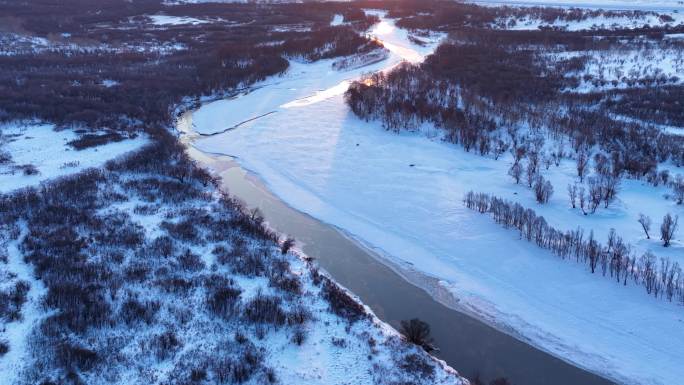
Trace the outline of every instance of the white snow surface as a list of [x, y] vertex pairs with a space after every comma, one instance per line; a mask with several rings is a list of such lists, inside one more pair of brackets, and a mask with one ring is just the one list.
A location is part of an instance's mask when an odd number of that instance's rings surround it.
[[565, 91], [582, 92], [592, 92], [601, 90], [634, 88], [641, 87], [639, 80], [644, 79], [658, 80], [662, 84], [681, 84], [684, 80], [684, 51], [675, 47], [661, 47], [656, 46], [639, 49], [620, 49], [600, 51], [582, 51], [560, 52], [548, 54], [554, 61], [565, 60], [575, 57], [579, 54], [586, 55], [589, 59], [582, 70], [565, 74], [580, 79], [579, 87]]
[[597, 29], [620, 29], [624, 28], [633, 29], [644, 27], [646, 24], [652, 27], [659, 26], [663, 26], [667, 24], [674, 26], [684, 23], [684, 12], [668, 12], [667, 14], [672, 17], [674, 21], [670, 22], [664, 22], [659, 16], [650, 13], [639, 17], [630, 17], [626, 16], [608, 17], [603, 16], [595, 17], [589, 17], [584, 20], [578, 21], [572, 21], [557, 19], [552, 23], [548, 23], [536, 18], [512, 19], [504, 20], [506, 24], [511, 20], [515, 20], [515, 25], [509, 26], [505, 29], [516, 30], [535, 30], [544, 27], [558, 28], [570, 31], [588, 30]]
[[475, 3], [479, 5], [498, 6], [502, 5], [517, 6], [544, 6], [569, 8], [571, 7], [582, 8], [620, 10], [648, 10], [661, 11], [684, 10], [684, 3], [679, 0], [473, 0], [465, 2]]
[[[682, 242], [678, 241], [666, 254], [656, 241], [645, 240], [636, 221], [639, 211], [651, 216], [657, 225], [665, 213], [684, 214], [681, 208], [661, 197], [666, 191], [631, 180], [624, 180], [616, 204], [589, 217], [569, 208], [565, 186], [575, 179], [572, 161], [543, 173], [557, 189], [549, 205], [537, 206], [530, 190], [512, 183], [506, 174], [511, 159], [494, 160], [465, 152], [459, 148], [415, 133], [393, 134], [382, 129], [379, 123], [359, 121], [347, 108], [342, 97], [348, 77], [357, 76], [360, 70], [335, 75], [327, 63], [295, 64], [285, 76], [267, 81], [250, 93], [201, 107], [193, 116], [196, 131], [207, 134], [238, 126], [239, 128], [195, 142], [204, 151], [233, 155], [247, 169], [259, 175], [274, 193], [293, 207], [338, 227], [405, 267], [438, 278], [460, 301], [458, 306], [557, 356], [626, 384], [678, 384], [684, 376], [684, 308], [647, 296], [642, 287], [619, 285], [609, 279], [591, 275], [582, 265], [557, 259], [552, 254], [518, 238], [517, 233], [500, 227], [489, 218], [466, 209], [461, 202], [464, 193], [471, 189], [515, 200], [545, 216], [550, 225], [563, 229], [579, 226], [593, 230], [603, 243], [610, 227], [639, 250], [651, 249], [684, 263]], [[373, 30], [392, 53], [386, 61], [361, 69], [366, 72], [392, 66], [402, 58], [417, 62], [435, 46], [421, 48], [408, 42], [405, 32], [396, 28], [386, 19]]]
[[194, 25], [206, 23], [210, 21], [190, 17], [180, 16], [158, 15], [151, 15], [150, 18], [152, 20], [152, 24], [157, 25], [179, 25], [190, 24]]
[[335, 14], [333, 19], [331, 22], [331, 26], [336, 26], [343, 25], [344, 23], [344, 19], [343, 15], [339, 14]]
[[[39, 124], [10, 123], [0, 125], [0, 150], [10, 153], [12, 164], [0, 164], [0, 194], [21, 188], [37, 185], [42, 182], [50, 179], [78, 172], [87, 168], [101, 166], [108, 160], [112, 159], [134, 150], [147, 143], [147, 139], [141, 136], [136, 138], [89, 148], [78, 151], [67, 144], [71, 140], [78, 139], [78, 135], [73, 131], [68, 129], [56, 131], [53, 124]], [[39, 173], [35, 175], [24, 175], [21, 170], [13, 169], [13, 166], [31, 164], [35, 166]]]
[[[9, 351], [4, 355], [0, 356], [0, 377], [0, 385], [11, 385], [13, 377], [5, 374], [10, 373], [17, 373], [23, 366], [27, 357], [27, 344], [30, 333], [45, 314], [42, 310], [40, 301], [47, 291], [41, 281], [34, 279], [33, 268], [23, 261], [22, 255], [18, 248], [19, 240], [9, 241], [0, 238], [0, 249], [5, 248], [8, 258], [7, 263], [0, 262], [0, 277], [3, 277], [3, 282], [0, 282], [0, 286], [20, 280], [30, 283], [30, 289], [27, 295], [27, 301], [23, 305], [21, 311], [21, 319], [4, 324], [0, 333], [0, 340], [5, 340], [9, 346]], [[6, 279], [13, 275], [15, 279]]]

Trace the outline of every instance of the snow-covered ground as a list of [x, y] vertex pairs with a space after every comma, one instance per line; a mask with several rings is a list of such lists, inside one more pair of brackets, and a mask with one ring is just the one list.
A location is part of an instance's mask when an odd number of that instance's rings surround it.
[[[108, 160], [115, 158], [127, 152], [132, 151], [147, 143], [147, 139], [141, 136], [136, 138], [85, 149], [78, 151], [70, 147], [67, 143], [78, 138], [77, 134], [70, 129], [55, 131], [53, 124], [34, 124], [12, 123], [0, 125], [0, 153], [7, 153], [10, 157], [10, 161], [5, 163], [0, 162], [0, 193], [4, 193], [20, 188], [37, 185], [42, 181], [78, 172], [87, 168], [101, 166]], [[38, 173], [26, 176], [23, 170], [16, 167], [26, 165], [33, 165]]]
[[[484, 158], [417, 133], [398, 135], [384, 131], [379, 123], [359, 121], [345, 106], [342, 95], [346, 79], [359, 73], [358, 69], [341, 75], [330, 74], [329, 66], [323, 63], [295, 65], [285, 77], [268, 81], [251, 93], [204, 106], [193, 115], [195, 130], [206, 134], [238, 126], [239, 128], [195, 142], [204, 151], [233, 155], [246, 168], [259, 175], [276, 195], [292, 206], [341, 229], [406, 267], [435, 277], [461, 301], [457, 305], [562, 358], [627, 384], [677, 384], [684, 375], [684, 345], [684, 308], [646, 296], [642, 287], [624, 286], [586, 272], [584, 266], [559, 259], [494, 223], [491, 219], [466, 209], [460, 201], [467, 190], [486, 192], [517, 201], [545, 216], [552, 226], [563, 229], [581, 227], [592, 230], [603, 241], [611, 226], [638, 250], [650, 249], [684, 263], [682, 242], [666, 250], [656, 241], [646, 241], [636, 220], [640, 212], [652, 216], [655, 228], [666, 211], [684, 216], [682, 208], [662, 197], [666, 190], [631, 180], [622, 181], [618, 202], [587, 217], [570, 208], [565, 188], [574, 178], [574, 164], [568, 160], [544, 173], [557, 189], [549, 204], [538, 207], [530, 190], [514, 184], [506, 174], [511, 160]], [[386, 61], [362, 69], [368, 71], [393, 65], [401, 56], [416, 62], [435, 45], [424, 48], [410, 43], [403, 32], [386, 20], [374, 30], [393, 54]]]
[[344, 19], [343, 15], [339, 14], [335, 14], [332, 21], [331, 22], [330, 26], [336, 26], [343, 25], [344, 23]]
[[27, 341], [32, 330], [45, 314], [42, 310], [40, 301], [46, 290], [41, 281], [34, 279], [33, 268], [24, 261], [18, 247], [19, 241], [11, 241], [3, 239], [0, 235], [0, 255], [6, 253], [7, 261], [0, 261], [0, 290], [4, 290], [20, 281], [28, 283], [30, 287], [26, 297], [26, 301], [21, 308], [21, 319], [3, 324], [0, 317], [0, 342], [6, 342], [9, 350], [6, 354], [0, 356], [0, 373], [5, 374], [0, 376], [0, 385], [11, 385], [13, 378], [9, 373], [17, 373], [25, 363], [28, 355]]
[[199, 24], [208, 23], [208, 21], [195, 18], [191, 17], [180, 16], [158, 15], [152, 15], [148, 17], [150, 17], [152, 24], [157, 25], [179, 25], [190, 24], [195, 25]]
[[663, 11], [684, 10], [684, 3], [679, 0], [473, 0], [465, 2], [475, 3], [480, 5], [497, 6], [501, 5], [518, 6], [539, 6], [562, 7], [567, 8], [572, 7], [596, 9], [619, 10], [644, 10]]
[[86, 53], [90, 52], [105, 51], [114, 53], [133, 52], [156, 52], [164, 54], [168, 54], [187, 48], [182, 44], [174, 42], [165, 42], [154, 40], [148, 40], [141, 44], [134, 44], [110, 45], [102, 43], [96, 44], [80, 41], [77, 42], [72, 40], [69, 34], [62, 34], [61, 37], [50, 39], [30, 35], [26, 35], [14, 33], [0, 32], [0, 56], [26, 55], [37, 54], [48, 51], [53, 51]]
[[531, 18], [529, 17], [522, 19], [509, 18], [496, 23], [499, 25], [505, 25], [506, 29], [515, 30], [535, 30], [541, 28], [554, 28], [572, 31], [599, 29], [620, 29], [627, 28], [632, 29], [644, 27], [646, 25], [653, 27], [666, 25], [675, 26], [684, 23], [684, 11], [675, 13], [673, 12], [667, 14], [672, 17], [673, 21], [664, 20], [658, 15], [650, 13], [637, 16], [632, 15], [627, 17], [626, 15], [611, 17], [589, 17], [580, 21], [572, 21], [556, 19], [553, 23], [549, 23], [537, 18]]
[[564, 52], [549, 54], [554, 61], [565, 60], [578, 55], [586, 56], [588, 60], [581, 71], [573, 71], [566, 75], [580, 79], [580, 86], [567, 91], [580, 92], [591, 92], [600, 90], [633, 88], [641, 86], [639, 80], [646, 79], [657, 81], [657, 84], [681, 84], [684, 80], [684, 52], [676, 47], [661, 47], [655, 46], [651, 48], [635, 49], [616, 49], [600, 51], [586, 51]]

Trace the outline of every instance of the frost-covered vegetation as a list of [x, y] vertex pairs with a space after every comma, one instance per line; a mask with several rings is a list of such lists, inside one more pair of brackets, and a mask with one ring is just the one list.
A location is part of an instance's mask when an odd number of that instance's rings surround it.
[[0, 125], [0, 192], [7, 192], [20, 188], [38, 184], [43, 181], [60, 176], [76, 173], [90, 167], [102, 166], [106, 160], [114, 158], [139, 147], [148, 142], [146, 136], [132, 132], [121, 133], [109, 130], [76, 131], [67, 129], [57, 130], [53, 124], [38, 124], [34, 122], [11, 122]]
[[[0, 291], [0, 314], [4, 325], [23, 320], [22, 308], [32, 283], [46, 286], [46, 294], [37, 300], [42, 317], [26, 338], [26, 347], [11, 370], [13, 383], [189, 383], [337, 383], [353, 378], [360, 383], [461, 383], [457, 374], [402, 339], [367, 312], [365, 308], [315, 267], [278, 246], [278, 235], [267, 229], [259, 212], [247, 212], [240, 203], [218, 191], [211, 176], [191, 163], [173, 137], [167, 137], [126, 158], [108, 163], [104, 169], [94, 169], [0, 197], [2, 253], [0, 269], [4, 277], [11, 277], [18, 261], [7, 263], [10, 244], [16, 243], [22, 261], [34, 267], [31, 282], [10, 278]], [[3, 350], [10, 351], [19, 347], [3, 339]]]

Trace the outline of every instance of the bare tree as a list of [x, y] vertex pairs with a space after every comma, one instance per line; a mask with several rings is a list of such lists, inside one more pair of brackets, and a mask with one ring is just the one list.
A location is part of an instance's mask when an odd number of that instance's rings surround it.
[[609, 204], [614, 200], [617, 194], [620, 180], [620, 176], [615, 176], [611, 174], [604, 174], [599, 177], [599, 182], [601, 186], [602, 198], [605, 204], [604, 207], [608, 208]]
[[580, 207], [583, 214], [586, 215], [587, 213], [585, 209], [586, 205], [586, 199], [585, 188], [584, 186], [580, 186], [578, 195]]
[[430, 325], [420, 319], [414, 318], [415, 319], [401, 321], [401, 332], [409, 342], [422, 347], [428, 352], [435, 350], [435, 348], [432, 344], [432, 339], [430, 336]]
[[551, 183], [543, 178], [541, 175], [537, 175], [534, 184], [533, 188], [537, 202], [542, 203], [547, 203], [553, 193], [553, 187]]
[[584, 151], [579, 151], [577, 155], [577, 162], [576, 164], [577, 174], [580, 179], [580, 181], [583, 181], [586, 173], [587, 165], [588, 167], [589, 158], [588, 154]]
[[596, 153], [594, 157], [594, 167], [596, 174], [601, 175], [606, 175], [610, 173], [610, 169], [609, 162], [608, 158], [604, 155], [600, 153]]
[[591, 176], [588, 180], [588, 185], [589, 189], [588, 194], [588, 200], [590, 212], [594, 214], [597, 208], [600, 204], [603, 198], [603, 190], [597, 178]]
[[523, 169], [519, 162], [515, 162], [511, 167], [508, 172], [509, 175], [513, 177], [517, 185], [518, 184], [519, 184], [523, 171]]
[[527, 165], [526, 172], [526, 179], [528, 186], [528, 187], [532, 188], [536, 178], [535, 177], [537, 174], [537, 167], [535, 163], [531, 160], [529, 160]]
[[508, 148], [508, 143], [505, 141], [499, 136], [497, 136], [494, 141], [494, 156], [495, 160], [499, 160], [498, 159]]
[[281, 245], [281, 254], [285, 255], [294, 246], [296, 242], [294, 238], [288, 236], [283, 242]]
[[546, 170], [548, 170], [553, 163], [553, 159], [552, 156], [545, 154], [543, 155], [542, 161]]
[[669, 213], [664, 216], [661, 226], [661, 239], [664, 243], [664, 247], [668, 247], [670, 244], [678, 225], [678, 216], [672, 217], [670, 213]]
[[647, 237], [647, 239], [650, 239], [649, 230], [650, 232], [651, 225], [651, 221], [650, 217], [646, 216], [645, 215], [640, 213], [639, 216], [638, 222], [641, 224], [642, 228], [645, 233]]
[[670, 184], [674, 194], [677, 204], [682, 204], [684, 201], [684, 176], [683, 178], [681, 174], [677, 174], [675, 178]]
[[572, 185], [568, 184], [568, 193], [570, 200], [570, 201], [572, 208], [576, 208], [577, 193], [578, 193], [577, 189], [577, 185], [575, 184]]

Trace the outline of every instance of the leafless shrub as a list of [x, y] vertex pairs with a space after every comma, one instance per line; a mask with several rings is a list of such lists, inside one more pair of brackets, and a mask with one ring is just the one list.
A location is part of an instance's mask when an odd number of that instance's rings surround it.
[[28, 176], [37, 175], [40, 173], [36, 166], [32, 164], [25, 164], [23, 165], [15, 166], [17, 169], [22, 171], [23, 175]]
[[671, 187], [677, 204], [682, 204], [684, 201], [684, 178], [681, 174], [677, 174], [675, 178], [670, 184]]
[[649, 230], [650, 232], [651, 225], [651, 221], [650, 217], [646, 216], [645, 215], [640, 213], [638, 221], [642, 227], [643, 230], [648, 239], [650, 239]]
[[353, 323], [367, 316], [366, 312], [363, 306], [342, 289], [335, 283], [325, 278], [323, 285], [323, 296], [328, 301], [330, 310], [339, 316], [344, 318]]
[[156, 205], [144, 204], [142, 205], [136, 205], [133, 210], [135, 214], [142, 215], [152, 215], [156, 214], [159, 210], [160, 209], [159, 205]]
[[304, 342], [306, 338], [306, 331], [302, 328], [297, 327], [299, 328], [296, 328], [291, 339], [293, 343], [299, 346], [301, 346]]
[[177, 276], [172, 276], [170, 277], [165, 277], [155, 280], [154, 284], [159, 287], [163, 290], [168, 293], [179, 294], [186, 294], [195, 286], [194, 282], [183, 277]]
[[550, 181], [544, 179], [541, 175], [537, 175], [535, 179], [533, 188], [536, 200], [540, 203], [547, 203], [552, 195], [553, 193], [553, 187]]
[[248, 343], [243, 346], [240, 352], [240, 357], [221, 357], [212, 361], [211, 370], [215, 379], [219, 384], [238, 383], [242, 383], [248, 381], [259, 369], [263, 368], [263, 356], [257, 351], [253, 345]]
[[668, 212], [663, 219], [661, 226], [661, 239], [663, 242], [663, 246], [668, 247], [671, 241], [678, 226], [678, 216], [673, 217]]
[[237, 257], [231, 260], [231, 264], [235, 272], [247, 276], [263, 276], [266, 272], [266, 265], [268, 257], [264, 251], [252, 249], [246, 249], [244, 254], [236, 255]]
[[166, 230], [170, 237], [193, 243], [197, 242], [199, 237], [199, 233], [195, 227], [194, 223], [189, 220], [184, 220], [177, 223], [167, 222], [169, 221], [163, 221], [160, 226], [162, 229]]
[[331, 341], [334, 346], [341, 348], [346, 348], [347, 344], [347, 343], [346, 339], [343, 338], [331, 337]]
[[205, 264], [199, 255], [193, 253], [187, 248], [186, 251], [177, 257], [179, 266], [184, 270], [189, 271], [196, 272], [201, 270], [205, 268]]
[[0, 291], [0, 319], [3, 319], [9, 322], [15, 321], [21, 319], [21, 310], [23, 305], [27, 300], [27, 295], [30, 289], [30, 285], [27, 281], [20, 280], [5, 291]]
[[2, 150], [0, 150], [0, 165], [2, 165], [9, 164], [12, 160], [12, 158], [9, 152]]
[[247, 319], [252, 322], [266, 324], [271, 324], [277, 326], [283, 325], [287, 318], [286, 314], [280, 306], [282, 301], [280, 297], [270, 296], [258, 292], [255, 296], [244, 305], [244, 314]]
[[77, 150], [82, 150], [87, 148], [100, 146], [105, 144], [122, 141], [127, 139], [119, 133], [114, 131], [110, 131], [102, 134], [89, 134], [83, 135], [79, 138], [68, 142], [67, 144], [71, 146]]
[[167, 258], [172, 256], [175, 252], [176, 249], [174, 240], [170, 236], [166, 235], [162, 235], [154, 239], [149, 246], [149, 252], [154, 255], [162, 256]]
[[285, 241], [281, 244], [281, 254], [283, 255], [287, 254], [290, 249], [295, 245], [295, 239], [291, 237], [287, 237]]
[[239, 302], [239, 298], [241, 293], [240, 289], [236, 287], [228, 285], [223, 285], [214, 289], [208, 294], [207, 305], [212, 312], [224, 318], [229, 318], [233, 314], [236, 307]]
[[432, 378], [434, 375], [434, 366], [429, 363], [425, 357], [414, 353], [406, 355], [400, 363], [400, 367], [407, 372], [415, 375], [421, 378]]
[[76, 344], [70, 342], [64, 341], [57, 346], [55, 350], [55, 358], [62, 366], [71, 370], [81, 369], [82, 370], [89, 370], [101, 359], [96, 352], [86, 347]]
[[123, 273], [126, 279], [131, 282], [135, 281], [138, 282], [142, 282], [147, 279], [149, 275], [151, 270], [149, 266], [148, 266], [143, 263], [139, 262], [140, 263], [134, 263], [125, 267]]
[[290, 276], [281, 276], [277, 277], [269, 277], [269, 285], [277, 288], [287, 293], [292, 295], [296, 295], [300, 294], [302, 290], [301, 286], [301, 282], [298, 277]]
[[516, 184], [519, 184], [521, 178], [523, 173], [523, 168], [519, 162], [515, 162], [510, 168], [508, 172], [509, 175], [514, 179]]
[[192, 368], [194, 369], [191, 369], [189, 380], [195, 383], [196, 383], [204, 381], [207, 377], [207, 370], [204, 368]]
[[121, 306], [119, 313], [119, 317], [128, 325], [133, 325], [139, 322], [142, 322], [148, 325], [152, 324], [160, 307], [160, 303], [157, 301], [151, 301], [141, 302], [134, 298], [128, 298]]
[[171, 357], [182, 347], [182, 343], [173, 331], [167, 331], [160, 334], [153, 336], [149, 342], [149, 346], [150, 350], [154, 353], [158, 360], [162, 361], [167, 359]]
[[430, 336], [430, 326], [425, 322], [416, 318], [414, 319], [401, 321], [401, 332], [408, 342], [412, 343], [421, 347], [428, 352], [432, 351], [435, 349], [432, 344], [432, 339]]
[[302, 325], [313, 317], [311, 314], [307, 309], [307, 308], [300, 304], [294, 307], [294, 308], [287, 312], [287, 324], [292, 326], [293, 325]]

